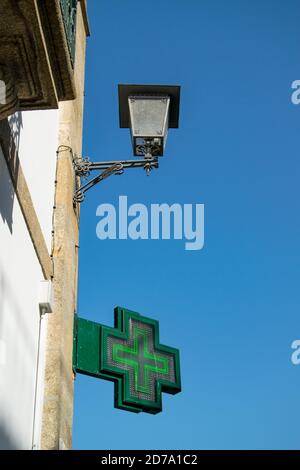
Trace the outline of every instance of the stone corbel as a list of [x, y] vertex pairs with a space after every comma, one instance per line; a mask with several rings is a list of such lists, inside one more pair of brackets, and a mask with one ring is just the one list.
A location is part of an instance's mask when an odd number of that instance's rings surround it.
[[66, 25], [66, 20], [61, 7], [61, 0], [0, 0], [0, 53], [1, 83], [0, 120], [17, 111], [52, 109], [57, 109], [59, 101], [73, 100], [76, 96], [74, 77], [74, 64], [69, 45], [69, 37]]

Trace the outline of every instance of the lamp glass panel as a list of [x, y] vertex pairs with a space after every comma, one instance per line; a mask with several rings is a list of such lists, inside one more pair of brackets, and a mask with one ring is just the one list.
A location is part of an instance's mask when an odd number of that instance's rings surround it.
[[147, 137], [164, 136], [167, 127], [169, 106], [170, 99], [167, 97], [129, 97], [129, 105], [132, 130], [133, 135]]

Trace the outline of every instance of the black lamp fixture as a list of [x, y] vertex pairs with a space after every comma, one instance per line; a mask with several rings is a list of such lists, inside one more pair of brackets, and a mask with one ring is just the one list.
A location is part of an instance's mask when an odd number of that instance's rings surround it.
[[148, 85], [118, 85], [119, 99], [119, 115], [121, 128], [130, 128], [134, 156], [143, 157], [132, 160], [127, 160], [99, 162], [93, 162], [88, 158], [73, 158], [74, 165], [77, 182], [77, 187], [81, 178], [87, 178], [92, 170], [103, 171], [85, 184], [76, 188], [74, 195], [74, 203], [79, 203], [83, 201], [85, 192], [99, 182], [113, 174], [122, 174], [126, 168], [144, 168], [148, 176], [151, 170], [159, 167], [158, 158], [163, 156], [169, 128], [179, 128], [179, 122], [180, 86]]
[[163, 156], [168, 130], [170, 128], [178, 128], [179, 118], [179, 110], [180, 86], [142, 85], [119, 85], [119, 101], [120, 123], [120, 128], [130, 128], [133, 148], [133, 152], [135, 156], [142, 156], [146, 155], [145, 148], [150, 147], [152, 156]]

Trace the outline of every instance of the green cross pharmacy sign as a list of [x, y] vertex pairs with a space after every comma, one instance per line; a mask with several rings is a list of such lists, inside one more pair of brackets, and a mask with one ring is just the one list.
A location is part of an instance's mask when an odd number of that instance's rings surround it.
[[74, 372], [80, 373], [108, 380], [115, 381], [115, 407], [135, 412], [143, 411], [154, 414], [162, 411], [162, 392], [175, 394], [181, 391], [179, 350], [159, 344], [159, 325], [157, 321], [117, 306], [115, 310], [115, 327], [113, 328], [80, 318], [75, 318], [73, 364]]

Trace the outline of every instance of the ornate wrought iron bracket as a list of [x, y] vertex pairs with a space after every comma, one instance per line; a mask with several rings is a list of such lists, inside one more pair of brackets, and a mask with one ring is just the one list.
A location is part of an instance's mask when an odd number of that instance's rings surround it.
[[143, 159], [116, 161], [94, 162], [90, 161], [89, 158], [72, 158], [76, 176], [84, 179], [88, 178], [92, 171], [102, 171], [102, 172], [75, 190], [73, 198], [74, 203], [79, 203], [83, 202], [86, 192], [98, 183], [112, 175], [119, 175], [123, 174], [125, 169], [132, 168], [144, 168], [148, 176], [153, 168], [159, 168], [158, 157], [153, 156], [149, 151], [145, 154]]

